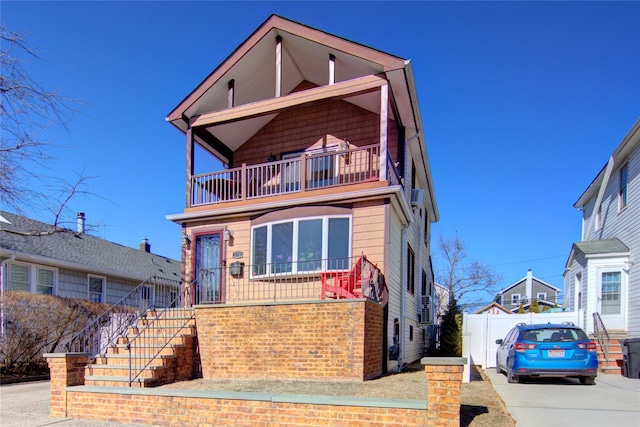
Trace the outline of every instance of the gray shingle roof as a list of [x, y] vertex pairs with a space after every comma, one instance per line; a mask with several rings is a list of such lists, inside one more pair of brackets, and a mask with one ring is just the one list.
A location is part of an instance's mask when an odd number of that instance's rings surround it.
[[181, 271], [180, 261], [121, 245], [84, 233], [80, 234], [73, 230], [61, 228], [54, 233], [38, 236], [25, 236], [14, 232], [42, 233], [52, 229], [51, 225], [11, 213], [0, 211], [0, 215], [10, 222], [0, 221], [0, 252], [4, 258], [16, 253], [18, 260], [25, 257], [38, 258], [53, 266], [76, 266], [90, 272], [139, 280], [144, 280], [154, 275], [180, 281]]
[[625, 253], [629, 252], [629, 248], [617, 238], [610, 239], [575, 242], [574, 244], [575, 248], [586, 255], [592, 254], [611, 253]]

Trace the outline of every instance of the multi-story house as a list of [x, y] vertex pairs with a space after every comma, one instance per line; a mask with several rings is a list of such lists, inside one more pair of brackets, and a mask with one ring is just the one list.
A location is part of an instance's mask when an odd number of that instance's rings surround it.
[[560, 289], [532, 275], [532, 270], [529, 269], [526, 276], [500, 291], [495, 298], [494, 301], [514, 312], [518, 311], [521, 304], [527, 311], [534, 300], [537, 301], [541, 311], [544, 306], [551, 307], [557, 306]]
[[[166, 117], [186, 138], [186, 208], [167, 217], [183, 227], [183, 270], [185, 286], [192, 286], [195, 305], [300, 301], [326, 301], [368, 298], [384, 305], [384, 369], [392, 369], [420, 358], [424, 351], [427, 326], [433, 323], [435, 295], [430, 257], [430, 225], [439, 219], [411, 61], [327, 33], [274, 15], [269, 18]], [[219, 170], [205, 170], [217, 163]]]
[[606, 164], [574, 205], [582, 214], [582, 224], [581, 241], [573, 243], [564, 274], [565, 304], [570, 310], [584, 309], [586, 325], [589, 333], [593, 333], [596, 325], [601, 324], [609, 331], [623, 335], [640, 336], [640, 120], [638, 120], [613, 152]]

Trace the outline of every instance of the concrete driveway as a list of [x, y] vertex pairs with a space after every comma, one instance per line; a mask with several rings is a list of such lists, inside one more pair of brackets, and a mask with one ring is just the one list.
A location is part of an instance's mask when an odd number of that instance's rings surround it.
[[70, 418], [53, 418], [49, 416], [49, 402], [50, 393], [48, 381], [41, 381], [4, 385], [0, 386], [0, 426], [5, 427], [36, 427], [53, 425], [63, 427], [108, 427], [139, 426], [139, 425], [80, 420], [74, 420]]
[[577, 379], [569, 378], [565, 379], [549, 378], [525, 380], [525, 383], [509, 384], [505, 375], [496, 373], [495, 368], [487, 368], [486, 373], [519, 427], [564, 427], [568, 426], [597, 427], [609, 426], [614, 427], [640, 427], [640, 380], [614, 375], [598, 375], [595, 386], [580, 385]]

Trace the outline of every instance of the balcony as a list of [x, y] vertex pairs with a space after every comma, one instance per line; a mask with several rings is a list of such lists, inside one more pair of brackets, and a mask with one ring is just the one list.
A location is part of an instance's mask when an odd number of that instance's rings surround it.
[[[240, 167], [217, 172], [195, 175], [190, 180], [190, 207], [222, 204], [229, 202], [249, 200], [293, 193], [301, 193], [324, 189], [377, 181], [386, 181], [390, 185], [399, 185], [401, 180], [391, 156], [385, 152], [387, 161], [381, 160], [380, 145], [369, 145], [369, 146], [329, 151], [321, 153], [300, 153], [283, 160], [251, 165], [244, 164]], [[382, 173], [381, 169], [386, 163], [386, 170]]]
[[247, 265], [239, 262], [234, 262], [225, 267], [200, 269], [192, 283], [194, 304], [213, 304], [259, 302], [272, 302], [334, 299], [370, 299], [377, 302], [383, 302], [385, 298], [380, 269], [363, 255], [330, 259], [317, 259], [294, 262], [278, 262]]

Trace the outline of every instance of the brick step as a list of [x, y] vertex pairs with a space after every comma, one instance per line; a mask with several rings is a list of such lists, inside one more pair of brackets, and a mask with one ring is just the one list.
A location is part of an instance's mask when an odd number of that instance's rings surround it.
[[623, 370], [622, 366], [599, 366], [598, 371], [606, 375], [612, 375], [610, 374], [617, 375], [622, 375], [623, 371]]
[[[90, 386], [113, 387], [129, 387], [129, 377], [112, 377], [90, 376], [85, 376], [85, 385]], [[158, 385], [156, 379], [148, 378], [138, 378], [131, 383], [131, 387], [143, 388], [148, 387], [154, 387]]]
[[195, 334], [152, 334], [153, 331], [148, 331], [148, 333], [144, 333], [134, 338], [129, 336], [125, 337], [121, 336], [116, 339], [115, 345], [122, 346], [126, 345], [133, 340], [133, 345], [163, 344], [165, 343], [178, 345], [185, 344], [185, 340], [191, 338], [195, 337]]
[[599, 358], [598, 361], [598, 366], [602, 368], [607, 367], [617, 367], [621, 368], [623, 364], [623, 360], [622, 357], [618, 359], [616, 359], [610, 358], [608, 362], [603, 358]]
[[[96, 363], [93, 365], [122, 365], [126, 362], [128, 367], [129, 354], [108, 354], [96, 357]], [[165, 366], [165, 359], [176, 359], [175, 353], [170, 355], [163, 355], [157, 356], [151, 361], [150, 366]], [[149, 360], [149, 357], [138, 355], [132, 355], [131, 358], [137, 360], [142, 360], [146, 361]], [[135, 363], [139, 364], [138, 362]]]
[[134, 343], [129, 350], [126, 344], [118, 344], [108, 347], [107, 356], [112, 355], [128, 355], [130, 354], [138, 356], [154, 356], [173, 355], [176, 347], [184, 347], [184, 344], [170, 344], [165, 346], [161, 344]]
[[[128, 377], [129, 373], [129, 365], [87, 365], [85, 372], [85, 377], [93, 377], [93, 376], [106, 378], [107, 377]], [[139, 378], [146, 378], [157, 379], [160, 375], [157, 371], [167, 369], [163, 366], [149, 366], [140, 373]]]

